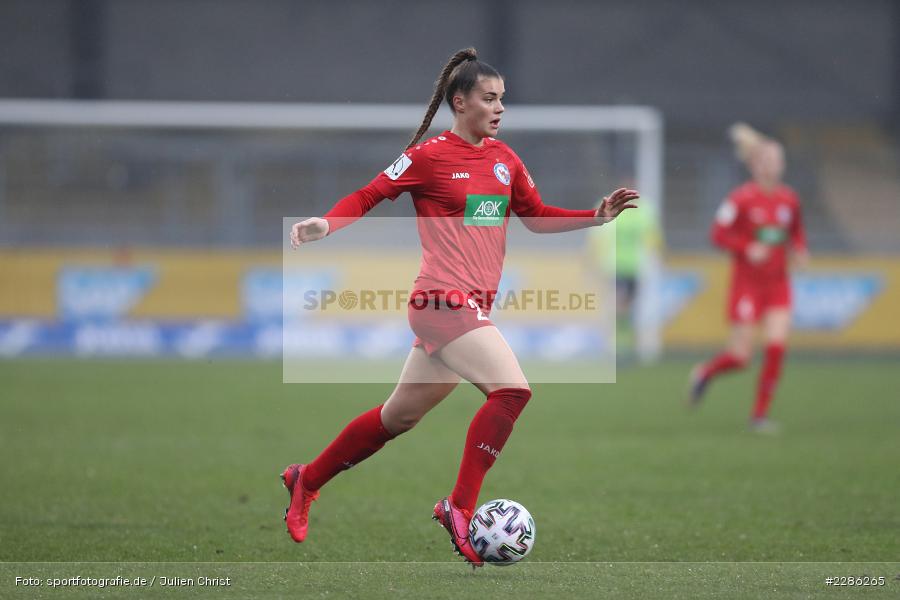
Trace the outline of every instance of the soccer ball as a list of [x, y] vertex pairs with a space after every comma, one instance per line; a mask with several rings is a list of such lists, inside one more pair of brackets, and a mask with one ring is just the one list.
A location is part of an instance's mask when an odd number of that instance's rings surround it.
[[534, 520], [526, 508], [517, 502], [505, 499], [497, 499], [484, 504], [476, 511], [470, 523], [469, 536], [472, 546], [485, 561], [496, 566], [508, 566], [520, 561], [530, 552], [534, 544], [536, 530]]

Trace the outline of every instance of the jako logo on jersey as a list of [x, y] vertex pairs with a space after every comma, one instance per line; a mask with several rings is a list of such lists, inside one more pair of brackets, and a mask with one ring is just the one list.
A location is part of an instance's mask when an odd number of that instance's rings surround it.
[[454, 172], [452, 175], [451, 179], [469, 179], [471, 175], [467, 172]]
[[765, 210], [761, 208], [757, 207], [752, 207], [749, 212], [749, 216], [751, 221], [756, 224], [762, 224], [766, 222], [767, 218], [767, 214]]
[[488, 444], [481, 443], [476, 447], [487, 452], [496, 458], [499, 458], [500, 454], [499, 450], [492, 448]]
[[401, 154], [384, 172], [391, 180], [397, 180], [412, 164], [411, 158], [405, 154]]
[[510, 173], [508, 167], [503, 163], [498, 163], [494, 165], [493, 171], [496, 177], [502, 184], [506, 185], [510, 185]]
[[464, 218], [464, 225], [487, 226], [499, 226], [503, 224], [507, 210], [509, 197], [504, 195], [490, 195], [468, 194], [466, 200], [466, 204]]

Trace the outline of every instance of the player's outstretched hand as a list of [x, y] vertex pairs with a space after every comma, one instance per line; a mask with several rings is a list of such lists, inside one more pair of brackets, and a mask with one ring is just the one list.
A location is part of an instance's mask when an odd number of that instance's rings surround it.
[[324, 238], [327, 234], [329, 230], [329, 224], [327, 220], [322, 218], [315, 217], [293, 224], [290, 235], [291, 246], [296, 249], [301, 244], [318, 240]]
[[604, 197], [596, 213], [596, 218], [603, 223], [607, 223], [613, 220], [622, 212], [627, 209], [638, 207], [633, 202], [640, 197], [638, 191], [625, 188], [619, 188], [607, 197]]
[[804, 248], [793, 251], [792, 256], [792, 268], [802, 270], [806, 269], [809, 264], [810, 258], [809, 251]]

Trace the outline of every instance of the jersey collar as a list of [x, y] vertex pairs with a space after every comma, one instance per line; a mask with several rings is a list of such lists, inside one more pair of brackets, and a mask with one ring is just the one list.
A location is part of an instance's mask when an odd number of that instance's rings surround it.
[[445, 130], [442, 134], [444, 136], [455, 144], [469, 148], [475, 151], [481, 152], [485, 150], [490, 142], [490, 138], [484, 138], [482, 146], [476, 146], [467, 141], [449, 130]]

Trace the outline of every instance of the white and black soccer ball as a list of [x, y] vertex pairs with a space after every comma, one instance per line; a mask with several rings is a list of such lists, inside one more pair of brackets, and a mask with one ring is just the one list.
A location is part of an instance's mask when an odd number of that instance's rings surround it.
[[485, 562], [498, 566], [506, 566], [516, 563], [528, 555], [534, 544], [536, 530], [534, 520], [528, 510], [517, 502], [505, 499], [497, 499], [483, 504], [474, 514], [469, 526], [469, 536], [472, 546]]

